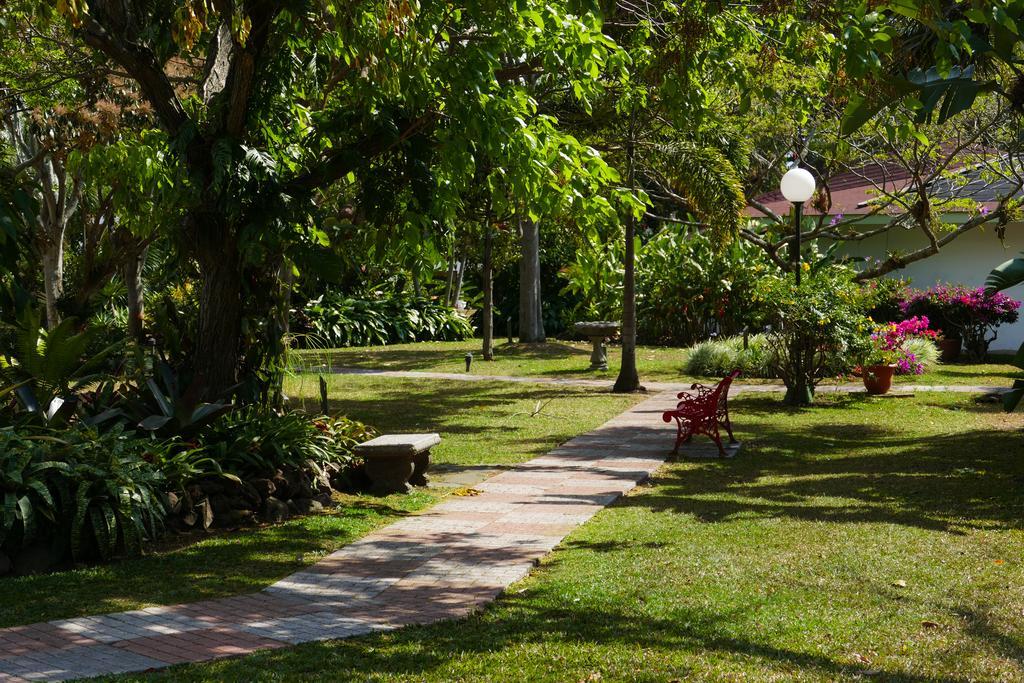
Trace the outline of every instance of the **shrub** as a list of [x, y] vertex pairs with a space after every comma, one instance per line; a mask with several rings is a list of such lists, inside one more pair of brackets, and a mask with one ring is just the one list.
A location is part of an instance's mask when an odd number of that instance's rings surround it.
[[328, 292], [308, 303], [296, 317], [295, 331], [301, 335], [306, 334], [316, 338], [317, 343], [331, 347], [365, 346], [420, 341], [456, 341], [472, 338], [474, 331], [469, 321], [455, 310], [426, 298], [401, 295], [388, 295], [377, 298], [359, 298]]
[[753, 297], [759, 278], [778, 271], [759, 247], [739, 240], [723, 248], [706, 235], [676, 228], [665, 228], [642, 247], [637, 265], [638, 296], [637, 301], [638, 338], [641, 343], [688, 345], [705, 339], [714, 331], [724, 336], [739, 334], [759, 323], [765, 310]]
[[201, 431], [198, 440], [210, 457], [215, 460], [223, 471], [245, 478], [271, 477], [277, 469], [290, 468], [302, 470], [312, 467], [322, 471], [327, 465], [338, 471], [351, 463], [353, 446], [371, 437], [374, 432], [364, 424], [344, 418], [321, 417], [314, 419], [297, 412], [279, 414], [259, 407], [249, 407], [227, 414]]
[[[744, 241], [737, 241], [723, 248], [707, 236], [679, 226], [671, 226], [663, 229], [637, 250], [636, 258], [638, 338], [639, 342], [685, 346], [705, 340], [712, 331], [724, 335], [740, 334], [745, 327], [758, 327], [766, 308], [752, 296], [761, 277], [779, 272], [761, 249]], [[617, 319], [621, 317], [622, 287], [622, 243], [601, 243], [581, 247], [574, 263], [563, 269], [562, 277], [568, 282], [563, 292], [570, 292], [583, 300], [575, 313], [579, 319]]]
[[58, 432], [38, 430], [24, 426], [0, 430], [0, 469], [3, 485], [3, 505], [0, 509], [0, 548], [13, 554], [36, 538], [54, 541], [76, 560], [97, 556], [107, 560], [118, 553], [139, 554], [143, 541], [155, 538], [162, 530], [166, 513], [162, 493], [164, 477], [151, 462], [153, 444], [126, 431], [118, 425], [103, 434], [79, 423]]
[[896, 374], [922, 374], [933, 367], [938, 358], [938, 348], [935, 342], [939, 334], [929, 328], [929, 318], [922, 316], [916, 316], [898, 323], [893, 322], [877, 327], [871, 336], [871, 342], [864, 357], [861, 361], [861, 365], [896, 364]]
[[771, 378], [775, 376], [769, 362], [768, 340], [764, 334], [749, 335], [747, 348], [744, 348], [742, 336], [731, 337], [706, 341], [691, 347], [687, 359], [685, 368], [687, 373], [695, 376], [714, 377], [724, 376], [737, 368], [747, 377]]
[[962, 285], [937, 285], [927, 290], [909, 290], [900, 307], [904, 315], [925, 315], [938, 325], [944, 335], [949, 338], [961, 338], [970, 357], [976, 360], [983, 360], [990, 344], [997, 338], [996, 328], [1001, 324], [1014, 322], [1018, 319], [1021, 302], [1000, 293], [987, 293], [984, 288], [969, 288]]
[[756, 297], [770, 307], [770, 323], [773, 329], [767, 335], [770, 364], [777, 376], [783, 380], [787, 388], [786, 401], [791, 404], [809, 403], [813, 398], [814, 388], [820, 379], [849, 369], [863, 353], [871, 326], [865, 312], [870, 303], [870, 293], [853, 282], [851, 271], [838, 265], [810, 271], [799, 287], [788, 277], [765, 277], [759, 285]]

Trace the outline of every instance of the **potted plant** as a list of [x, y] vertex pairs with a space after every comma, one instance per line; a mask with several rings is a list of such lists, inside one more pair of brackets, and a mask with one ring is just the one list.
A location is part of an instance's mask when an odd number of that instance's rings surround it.
[[891, 388], [893, 377], [896, 372], [900, 353], [899, 347], [893, 348], [884, 334], [877, 332], [871, 335], [871, 342], [862, 359], [861, 366], [861, 376], [867, 393], [874, 395], [887, 393]]

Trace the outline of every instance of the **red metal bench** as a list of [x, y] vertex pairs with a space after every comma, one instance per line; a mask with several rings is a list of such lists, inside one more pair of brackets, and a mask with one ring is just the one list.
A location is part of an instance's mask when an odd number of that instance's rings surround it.
[[664, 411], [663, 420], [667, 423], [675, 419], [678, 427], [676, 441], [673, 454], [678, 454], [679, 446], [683, 443], [689, 442], [694, 434], [703, 434], [709, 436], [718, 447], [720, 456], [725, 457], [726, 453], [722, 444], [719, 429], [723, 428], [727, 431], [731, 444], [736, 442], [732, 432], [728, 409], [728, 394], [732, 381], [741, 374], [739, 370], [734, 370], [713, 388], [695, 383], [691, 387], [695, 394], [684, 392], [679, 393], [677, 398], [681, 399], [674, 410]]

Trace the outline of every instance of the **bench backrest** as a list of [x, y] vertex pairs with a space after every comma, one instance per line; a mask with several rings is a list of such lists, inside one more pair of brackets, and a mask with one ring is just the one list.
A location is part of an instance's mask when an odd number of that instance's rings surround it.
[[727, 404], [728, 394], [732, 381], [742, 373], [739, 369], [733, 371], [721, 380], [716, 387], [714, 395], [715, 402], [719, 411], [725, 411]]

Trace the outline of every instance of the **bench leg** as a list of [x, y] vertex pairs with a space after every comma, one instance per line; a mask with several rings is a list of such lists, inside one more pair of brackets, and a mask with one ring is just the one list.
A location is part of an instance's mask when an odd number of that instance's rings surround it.
[[734, 436], [731, 427], [731, 422], [727, 414], [726, 415], [722, 423], [722, 425], [726, 430], [729, 436], [729, 443], [738, 443]]
[[430, 465], [429, 454], [429, 450], [416, 455], [413, 460], [414, 470], [409, 479], [409, 483], [415, 486], [426, 486], [428, 482], [426, 475]]

